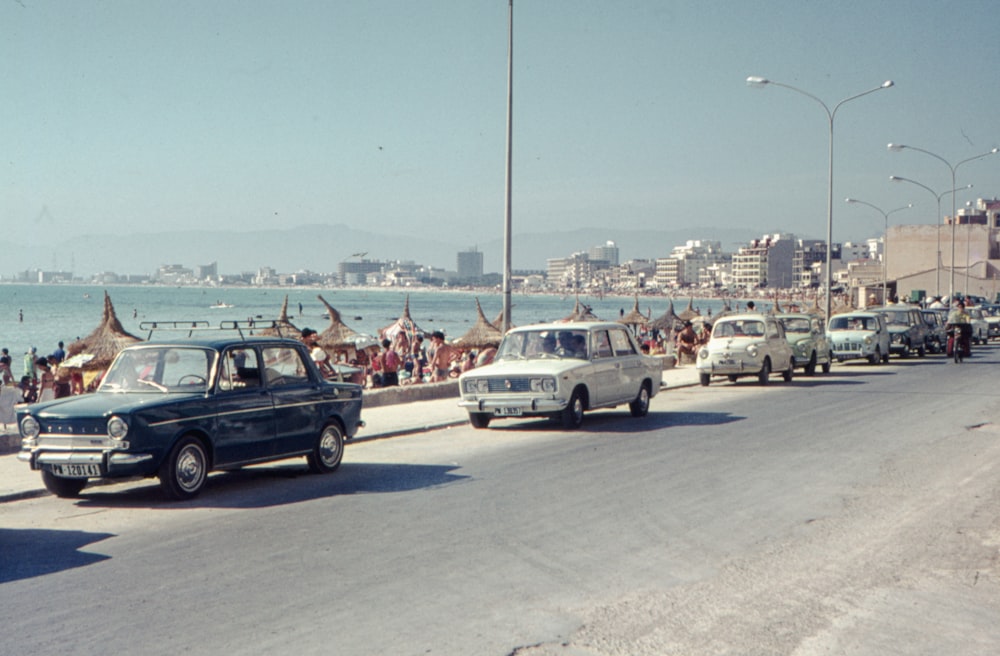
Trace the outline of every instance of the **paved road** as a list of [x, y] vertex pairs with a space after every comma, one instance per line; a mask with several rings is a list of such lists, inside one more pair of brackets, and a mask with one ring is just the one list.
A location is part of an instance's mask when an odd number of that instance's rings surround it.
[[749, 382], [686, 388], [656, 397], [649, 417], [636, 421], [626, 411], [593, 413], [579, 432], [565, 433], [532, 421], [500, 423], [486, 432], [463, 427], [353, 445], [340, 472], [331, 477], [306, 476], [302, 465], [285, 464], [216, 477], [202, 498], [182, 504], [165, 503], [154, 482], [98, 488], [77, 503], [46, 497], [3, 504], [0, 610], [7, 619], [0, 652], [21, 654], [184, 653], [631, 655], [652, 654], [985, 654], [1000, 644], [998, 547], [1000, 543], [1000, 396], [994, 381], [1000, 350], [990, 346], [961, 367], [937, 358], [894, 362], [893, 366], [835, 365], [832, 374], [761, 388]]

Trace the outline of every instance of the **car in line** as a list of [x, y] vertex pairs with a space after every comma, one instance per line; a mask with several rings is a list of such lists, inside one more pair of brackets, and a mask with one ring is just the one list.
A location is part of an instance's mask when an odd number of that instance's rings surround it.
[[1000, 305], [994, 304], [985, 304], [980, 306], [983, 312], [984, 319], [987, 323], [987, 340], [996, 339], [1000, 339]]
[[833, 359], [832, 351], [822, 321], [818, 316], [802, 313], [783, 313], [776, 316], [783, 328], [788, 341], [793, 350], [796, 366], [801, 366], [806, 375], [813, 375], [819, 365], [823, 373], [829, 373]]
[[827, 331], [830, 338], [834, 357], [839, 362], [855, 359], [865, 359], [871, 364], [882, 362], [888, 362], [890, 345], [889, 331], [885, 315], [879, 312], [865, 311], [853, 311], [832, 316], [827, 325]]
[[916, 353], [920, 357], [924, 357], [927, 351], [928, 332], [924, 320], [917, 307], [904, 305], [890, 305], [881, 307], [868, 308], [872, 311], [876, 311], [885, 315], [887, 321], [890, 339], [889, 352], [905, 359], [912, 353]]
[[932, 353], [940, 353], [944, 352], [947, 342], [946, 325], [946, 312], [942, 312], [934, 309], [923, 309], [919, 311], [924, 321], [927, 328], [927, 338], [928, 350]]
[[459, 376], [460, 406], [467, 410], [470, 424], [477, 429], [488, 428], [492, 420], [525, 417], [547, 417], [559, 421], [565, 429], [580, 428], [586, 411], [627, 404], [633, 417], [646, 417], [651, 399], [658, 393], [662, 380], [663, 360], [657, 357], [645, 355], [630, 330], [620, 323], [598, 321], [536, 324], [512, 328], [504, 337], [491, 364], [465, 372]]
[[116, 356], [95, 392], [18, 407], [17, 416], [23, 445], [17, 457], [39, 471], [46, 489], [61, 497], [77, 497], [90, 480], [158, 476], [162, 490], [171, 500], [191, 499], [203, 491], [209, 472], [304, 455], [312, 472], [333, 473], [341, 464], [345, 442], [361, 427], [362, 388], [357, 384], [324, 380], [302, 341], [278, 337], [255, 337], [224, 331], [207, 338], [200, 331], [187, 339], [141, 342], [127, 347]]
[[974, 306], [972, 307], [967, 307], [966, 311], [969, 315], [972, 328], [971, 340], [973, 344], [986, 344], [988, 341], [989, 329], [989, 325], [983, 310], [980, 306]]
[[748, 313], [744, 314], [727, 314], [717, 318], [708, 342], [699, 349], [696, 365], [701, 385], [708, 386], [713, 377], [725, 377], [731, 382], [736, 382], [740, 377], [755, 376], [759, 384], [767, 385], [772, 374], [780, 374], [786, 382], [792, 382], [796, 361], [780, 321], [772, 314]]

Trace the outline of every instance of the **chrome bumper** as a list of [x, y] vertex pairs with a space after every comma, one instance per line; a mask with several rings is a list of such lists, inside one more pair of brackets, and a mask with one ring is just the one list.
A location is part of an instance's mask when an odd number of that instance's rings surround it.
[[569, 401], [560, 399], [524, 398], [515, 398], [507, 397], [483, 398], [468, 400], [463, 398], [458, 405], [472, 412], [486, 412], [501, 408], [516, 408], [525, 413], [551, 413], [561, 411], [567, 407]]
[[129, 467], [152, 460], [153, 454], [138, 454], [108, 451], [49, 451], [42, 449], [23, 449], [17, 455], [18, 460], [28, 462], [32, 470], [42, 469], [44, 465], [83, 464], [94, 464], [101, 467], [102, 472], [111, 473], [116, 469]]

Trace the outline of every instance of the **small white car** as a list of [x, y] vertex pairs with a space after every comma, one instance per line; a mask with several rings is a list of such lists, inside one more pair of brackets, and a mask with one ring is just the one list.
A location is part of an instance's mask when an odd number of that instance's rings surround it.
[[732, 382], [743, 376], [755, 376], [761, 385], [767, 384], [772, 373], [780, 373], [786, 382], [791, 382], [796, 364], [792, 349], [787, 340], [783, 327], [774, 315], [754, 313], [727, 315], [718, 318], [714, 325], [709, 342], [699, 350], [696, 365], [701, 385], [708, 386], [713, 376], [725, 376]]
[[978, 306], [967, 307], [966, 311], [969, 315], [972, 326], [972, 334], [971, 339], [973, 344], [984, 344], [988, 343], [989, 331], [989, 324], [982, 308]]
[[612, 322], [573, 322], [529, 325], [512, 329], [505, 336], [491, 364], [465, 372], [459, 377], [460, 405], [468, 411], [470, 423], [477, 428], [487, 428], [493, 419], [538, 416], [558, 419], [566, 429], [574, 429], [581, 425], [585, 411], [628, 404], [633, 418], [647, 415], [650, 400], [659, 390], [662, 379], [662, 359], [642, 354], [640, 347], [626, 326]]
[[823, 373], [829, 373], [833, 359], [832, 352], [822, 321], [818, 316], [800, 313], [786, 313], [776, 315], [785, 332], [786, 338], [792, 348], [797, 366], [801, 366], [807, 375], [813, 375], [818, 364], [821, 368]]
[[850, 359], [867, 359], [870, 364], [876, 364], [880, 362], [888, 362], [890, 350], [890, 335], [885, 315], [879, 312], [869, 312], [859, 311], [835, 315], [829, 320], [827, 332], [830, 338], [834, 356], [840, 363]]

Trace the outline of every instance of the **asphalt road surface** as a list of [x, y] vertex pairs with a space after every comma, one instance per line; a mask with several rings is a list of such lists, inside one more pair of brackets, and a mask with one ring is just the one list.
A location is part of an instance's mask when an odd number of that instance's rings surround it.
[[837, 364], [829, 374], [761, 387], [751, 381], [667, 391], [654, 399], [649, 417], [633, 420], [626, 409], [590, 413], [579, 432], [566, 432], [539, 421], [497, 421], [486, 431], [465, 427], [349, 446], [341, 469], [332, 476], [312, 476], [296, 461], [213, 476], [204, 495], [188, 503], [167, 503], [153, 480], [95, 488], [76, 501], [45, 497], [0, 505], [0, 654], [329, 654], [581, 656], [604, 655], [975, 655], [995, 653], [1000, 641], [1000, 391], [997, 380], [1000, 347], [988, 346], [960, 366], [940, 356], [896, 361], [884, 366]]

